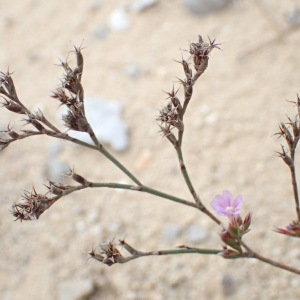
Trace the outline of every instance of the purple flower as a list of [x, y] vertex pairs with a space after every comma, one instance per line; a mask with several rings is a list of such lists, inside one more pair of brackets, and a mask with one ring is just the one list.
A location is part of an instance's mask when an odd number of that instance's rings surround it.
[[210, 204], [216, 212], [217, 214], [222, 216], [226, 216], [230, 218], [237, 214], [238, 214], [242, 211], [238, 208], [242, 205], [243, 199], [242, 195], [238, 195], [236, 199], [233, 202], [233, 198], [232, 195], [228, 190], [224, 190], [222, 195], [218, 195], [213, 198]]

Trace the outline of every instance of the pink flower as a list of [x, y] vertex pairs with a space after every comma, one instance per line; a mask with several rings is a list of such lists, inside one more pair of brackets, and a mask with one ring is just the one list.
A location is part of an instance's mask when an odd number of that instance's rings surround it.
[[224, 190], [222, 195], [218, 195], [213, 198], [210, 204], [216, 212], [217, 214], [222, 216], [226, 216], [230, 218], [237, 214], [238, 214], [242, 211], [238, 208], [242, 205], [243, 199], [242, 195], [238, 195], [236, 199], [233, 202], [233, 198], [232, 195], [228, 190]]

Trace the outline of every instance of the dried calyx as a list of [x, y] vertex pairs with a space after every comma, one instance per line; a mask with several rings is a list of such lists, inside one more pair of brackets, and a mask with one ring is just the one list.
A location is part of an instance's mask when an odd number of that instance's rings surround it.
[[33, 188], [32, 192], [24, 191], [22, 197], [18, 203], [13, 203], [11, 213], [16, 219], [21, 221], [26, 220], [37, 220], [43, 212], [52, 206], [52, 205], [57, 199], [56, 197], [50, 198], [45, 195], [41, 194], [38, 194], [34, 188]]
[[124, 263], [128, 261], [122, 256], [122, 255], [116, 247], [113, 241], [109, 240], [105, 243], [100, 244], [100, 254], [96, 253], [95, 249], [93, 249], [89, 252], [90, 258], [97, 260], [109, 266], [110, 266], [117, 263]]

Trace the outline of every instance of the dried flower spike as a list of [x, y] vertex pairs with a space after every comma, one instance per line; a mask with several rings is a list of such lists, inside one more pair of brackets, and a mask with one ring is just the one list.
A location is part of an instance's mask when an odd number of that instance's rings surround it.
[[110, 266], [117, 263], [122, 263], [126, 262], [126, 260], [115, 246], [114, 242], [109, 240], [105, 243], [99, 245], [101, 250], [100, 254], [97, 254], [93, 248], [92, 251], [88, 253], [91, 257], [92, 258], [97, 260], [109, 266]]
[[48, 198], [47, 196], [40, 194], [38, 194], [34, 188], [33, 188], [32, 192], [24, 191], [24, 192], [21, 199], [20, 199], [19, 203], [13, 203], [11, 212], [14, 217], [16, 217], [16, 220], [37, 220], [44, 211], [51, 207], [56, 200], [56, 198]]

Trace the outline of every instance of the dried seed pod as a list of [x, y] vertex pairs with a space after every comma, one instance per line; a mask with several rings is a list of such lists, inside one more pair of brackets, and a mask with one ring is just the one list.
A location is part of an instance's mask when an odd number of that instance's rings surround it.
[[117, 263], [124, 263], [127, 261], [118, 250], [113, 242], [113, 241], [108, 240], [106, 243], [100, 244], [100, 248], [101, 250], [100, 254], [97, 254], [93, 248], [89, 253], [90, 257], [97, 260], [109, 266], [110, 266]]
[[283, 134], [284, 138], [285, 138], [288, 145], [290, 149], [294, 146], [293, 145], [294, 141], [291, 133], [287, 127], [286, 127], [284, 123], [281, 123], [280, 126], [281, 131]]
[[75, 105], [71, 107], [70, 108], [67, 114], [66, 114], [62, 116], [62, 120], [64, 121], [66, 127], [72, 130], [84, 132], [90, 132], [91, 129], [89, 124], [84, 114], [83, 110], [82, 105], [78, 104], [80, 105]]
[[3, 107], [4, 106], [7, 109], [15, 113], [22, 114], [26, 114], [26, 111], [19, 103], [10, 101], [6, 99], [3, 99], [6, 101], [3, 103], [1, 103]]
[[73, 73], [75, 74], [79, 74], [81, 77], [82, 71], [83, 73], [83, 69], [84, 61], [83, 56], [81, 52], [84, 48], [80, 47], [82, 46], [81, 44], [79, 47], [75, 47], [74, 45], [74, 50], [71, 52], [74, 52], [76, 54], [77, 66], [74, 70]]
[[206, 61], [207, 61], [209, 53], [215, 48], [221, 50], [218, 46], [221, 44], [215, 44], [215, 38], [212, 42], [208, 36], [209, 42], [209, 43], [203, 41], [203, 39], [199, 34], [199, 42], [197, 43], [191, 43], [190, 46], [189, 53], [190, 53], [194, 63], [194, 67], [198, 73], [200, 68], [201, 70], [203, 66], [201, 67], [200, 67], [206, 59]]
[[176, 138], [172, 132], [171, 131], [170, 125], [163, 126], [159, 125], [160, 128], [162, 133], [163, 133], [163, 137], [165, 137], [172, 143], [176, 150], [178, 147], [178, 142]]
[[93, 186], [93, 183], [87, 180], [83, 177], [80, 175], [75, 173], [73, 168], [73, 170], [70, 169], [70, 172], [65, 175], [69, 177], [70, 177], [75, 181], [86, 187], [90, 187]]
[[58, 183], [48, 180], [48, 182], [49, 186], [45, 185], [49, 192], [58, 196], [62, 196], [68, 194], [68, 192], [72, 186], [61, 184], [63, 183]]
[[34, 188], [33, 188], [32, 192], [24, 191], [24, 192], [21, 199], [20, 199], [19, 203], [13, 203], [11, 212], [14, 217], [16, 217], [16, 220], [34, 220], [38, 219], [43, 212], [51, 207], [52, 205], [56, 200], [55, 198], [48, 198], [47, 196], [40, 194], [38, 194]]
[[286, 152], [283, 145], [281, 145], [282, 149], [282, 152], [276, 152], [290, 168], [294, 167], [294, 161], [292, 159]]

